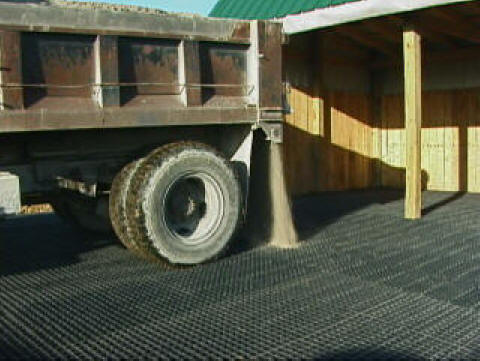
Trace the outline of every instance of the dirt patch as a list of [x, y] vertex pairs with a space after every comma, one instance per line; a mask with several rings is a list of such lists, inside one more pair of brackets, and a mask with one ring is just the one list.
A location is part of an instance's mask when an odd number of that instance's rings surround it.
[[107, 3], [95, 2], [77, 2], [61, 0], [48, 0], [41, 3], [52, 6], [57, 6], [84, 9], [98, 9], [111, 11], [116, 12], [131, 12], [147, 14], [152, 14], [157, 15], [166, 14], [166, 12], [161, 10], [137, 6], [129, 5], [111, 4]]
[[22, 206], [21, 213], [22, 214], [41, 214], [50, 213], [54, 212], [50, 204], [40, 204], [36, 205], [28, 205]]

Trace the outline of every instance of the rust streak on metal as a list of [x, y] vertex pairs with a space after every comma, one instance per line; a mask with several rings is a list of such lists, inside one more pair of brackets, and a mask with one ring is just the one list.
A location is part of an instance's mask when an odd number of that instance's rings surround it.
[[239, 38], [244, 39], [248, 39], [250, 36], [250, 23], [240, 23], [235, 26], [235, 27], [232, 34], [232, 39], [236, 39]]
[[247, 80], [247, 48], [241, 45], [216, 44], [210, 43], [206, 43], [202, 45], [200, 54], [202, 62], [202, 83], [215, 84], [231, 84], [236, 86], [228, 87], [213, 87], [207, 95], [207, 99], [216, 96], [245, 96], [248, 89]]
[[175, 84], [178, 76], [178, 42], [170, 40], [127, 38], [120, 38], [119, 47], [120, 82], [124, 84], [131, 84], [123, 86], [131, 86], [134, 88], [127, 90], [131, 93], [130, 96], [141, 95], [179, 94], [178, 86]]
[[260, 72], [262, 75], [260, 85], [260, 107], [274, 108], [283, 106], [283, 88], [281, 75], [282, 73], [282, 28], [280, 24], [262, 21], [258, 23], [260, 36], [259, 47], [259, 52], [261, 56], [260, 63]]
[[[0, 84], [12, 82], [21, 82], [23, 77], [22, 70], [22, 59], [21, 34], [17, 32], [0, 31], [0, 65], [2, 68], [2, 72], [0, 78]], [[4, 89], [0, 88], [0, 108], [9, 109], [22, 109], [24, 105], [22, 90], [17, 89]]]

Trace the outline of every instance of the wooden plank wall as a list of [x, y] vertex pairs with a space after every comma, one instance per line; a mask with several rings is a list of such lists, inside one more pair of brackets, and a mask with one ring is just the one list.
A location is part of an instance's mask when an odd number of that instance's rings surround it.
[[287, 102], [289, 106], [289, 112], [286, 117], [285, 140], [285, 161], [288, 185], [292, 194], [297, 195], [318, 191], [320, 182], [322, 145], [318, 133], [318, 115], [314, 106], [314, 92], [315, 86], [314, 73], [318, 64], [315, 62], [314, 53], [311, 49], [312, 36], [308, 35], [292, 36], [292, 41], [284, 50], [284, 66], [285, 78], [289, 85], [286, 92]]
[[[285, 152], [287, 179], [291, 192], [295, 195], [324, 191], [332, 191], [372, 187], [374, 183], [373, 135], [369, 88], [369, 75], [364, 66], [329, 62], [325, 55], [330, 59], [341, 59], [344, 54], [333, 54], [339, 46], [327, 37], [316, 34], [307, 34], [292, 38], [291, 42], [285, 49], [285, 77], [290, 86], [286, 96], [292, 112], [286, 116]], [[344, 44], [346, 48], [352, 45]]]
[[[448, 90], [428, 91], [423, 93], [422, 159], [422, 178], [424, 185], [424, 189], [440, 191], [459, 191], [480, 192], [480, 89], [466, 89], [462, 90]], [[405, 162], [404, 150], [405, 144], [405, 138], [403, 114], [403, 95], [384, 95], [382, 99], [382, 185], [387, 187], [404, 188], [404, 179], [398, 177], [396, 173], [391, 171], [392, 167], [404, 168]]]
[[[459, 61], [453, 61], [442, 63], [428, 63], [423, 66], [425, 73], [423, 79], [424, 88], [422, 96], [423, 105], [422, 144], [422, 165], [424, 189], [439, 191], [457, 191], [480, 192], [480, 69], [475, 59]], [[381, 166], [381, 185], [388, 187], [404, 188], [404, 180], [391, 172], [392, 167], [405, 167], [404, 150], [405, 144], [403, 98], [400, 88], [404, 85], [398, 70], [389, 69], [380, 77], [382, 83], [381, 114], [381, 135], [382, 143]]]
[[[378, 187], [405, 188], [405, 144], [403, 78], [402, 67], [372, 71], [368, 70], [368, 55], [361, 48], [328, 33], [318, 34], [293, 35], [289, 44], [284, 49], [284, 75], [291, 88], [286, 97], [292, 112], [286, 116], [285, 153], [287, 180], [293, 196], [324, 191], [336, 191]], [[480, 192], [480, 68], [473, 58], [468, 64], [445, 63], [427, 64], [424, 68], [422, 143], [422, 179], [423, 189], [442, 191], [459, 191]]]

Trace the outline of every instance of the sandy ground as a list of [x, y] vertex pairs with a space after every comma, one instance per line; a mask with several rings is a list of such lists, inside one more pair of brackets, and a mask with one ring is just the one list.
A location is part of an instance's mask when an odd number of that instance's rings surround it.
[[88, 9], [97, 9], [108, 10], [116, 12], [133, 12], [149, 14], [154, 14], [158, 15], [161, 14], [165, 14], [166, 12], [161, 10], [137, 6], [129, 5], [109, 4], [105, 3], [87, 2], [77, 2], [61, 0], [49, 0], [44, 2], [45, 4], [53, 6], [63, 6], [75, 8]]
[[22, 206], [21, 213], [22, 214], [39, 214], [52, 213], [53, 211], [52, 207], [48, 204], [41, 204], [37, 205], [26, 205]]

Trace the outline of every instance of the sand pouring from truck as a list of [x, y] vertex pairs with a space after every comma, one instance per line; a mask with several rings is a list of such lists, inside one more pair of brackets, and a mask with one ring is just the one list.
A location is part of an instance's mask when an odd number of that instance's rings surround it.
[[[50, 202], [59, 216], [81, 228], [106, 232], [112, 227], [123, 244], [137, 254], [179, 265], [194, 265], [214, 260], [226, 254], [232, 242], [240, 242], [238, 235], [250, 213], [269, 203], [271, 209], [259, 226], [274, 245], [291, 247], [296, 241], [283, 174], [282, 159], [283, 86], [282, 81], [282, 25], [276, 22], [224, 20], [174, 14], [144, 13], [140, 11], [113, 11], [101, 8], [85, 8], [0, 2], [0, 134], [2, 149], [0, 156], [0, 215], [4, 217], [18, 213], [21, 199], [31, 202]], [[262, 191], [251, 181], [251, 160], [256, 157], [254, 138], [264, 143], [261, 148], [271, 152], [264, 156]]]

